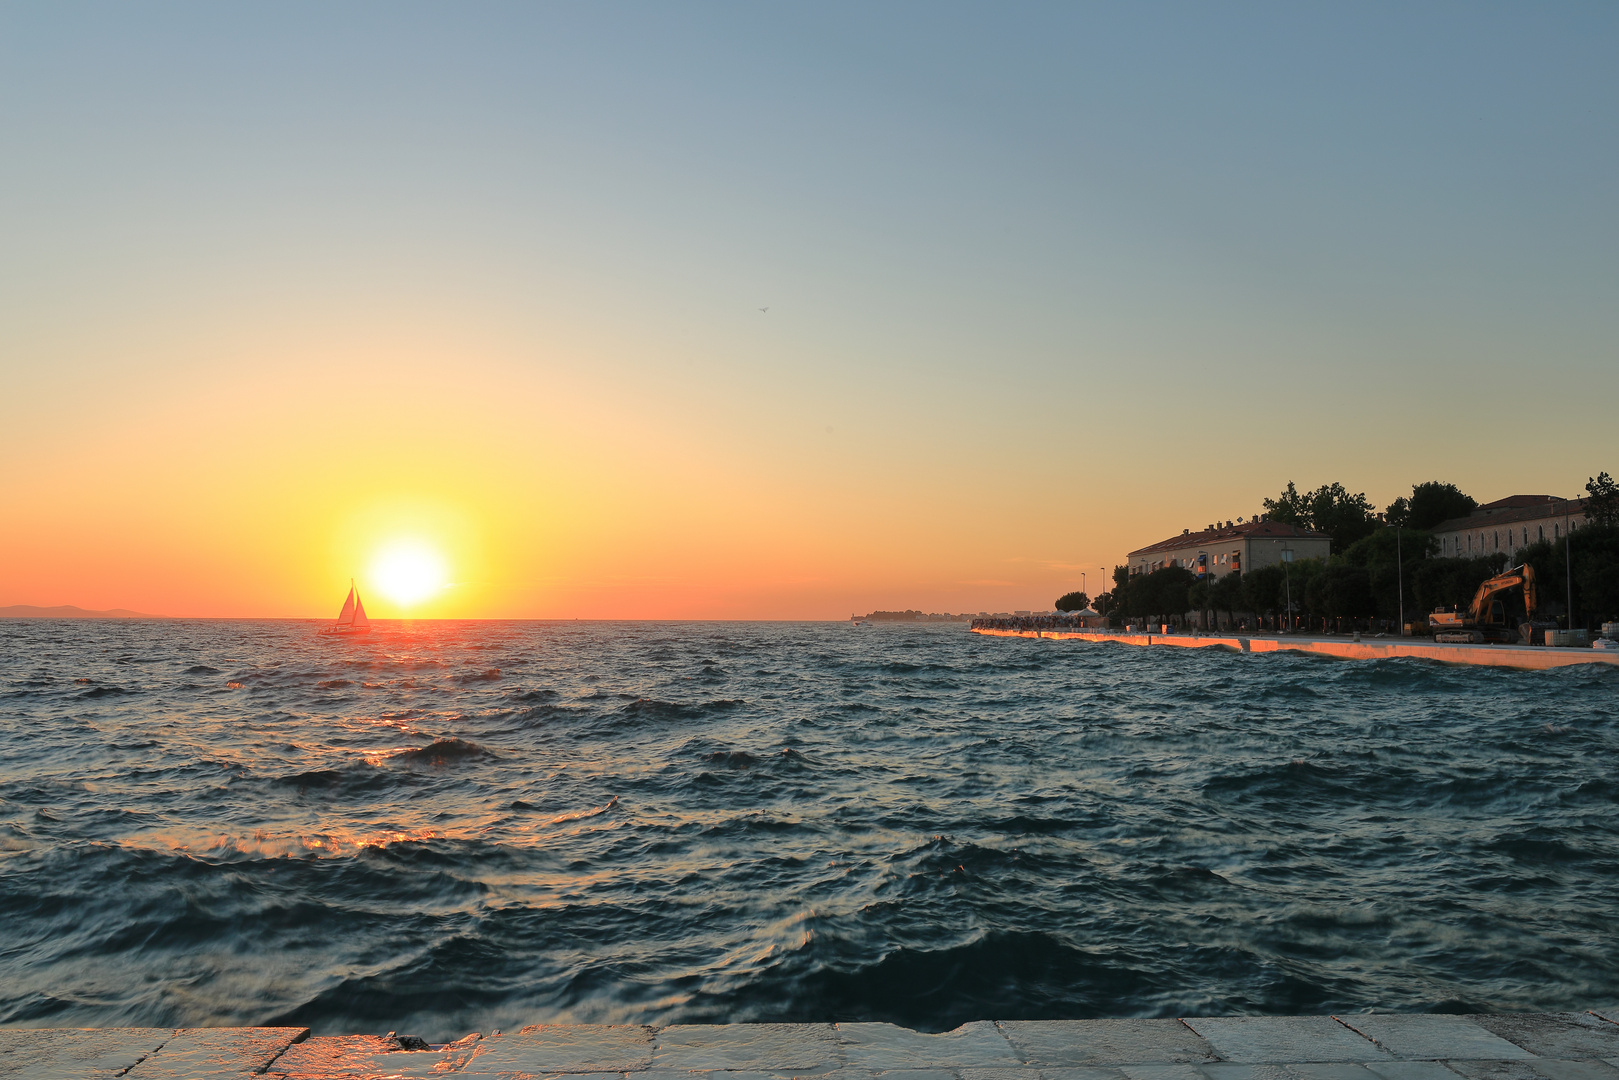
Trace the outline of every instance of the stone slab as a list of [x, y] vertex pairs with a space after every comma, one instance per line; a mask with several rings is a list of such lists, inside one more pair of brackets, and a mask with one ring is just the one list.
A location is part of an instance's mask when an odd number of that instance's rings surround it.
[[928, 1034], [887, 1023], [840, 1023], [834, 1026], [846, 1066], [884, 1071], [959, 1066], [1017, 1066], [1023, 1064], [1001, 1030], [991, 1020], [966, 1023], [946, 1033]]
[[[1379, 1080], [1361, 1064], [1344, 1062], [1325, 1063], [1277, 1063], [1255, 1064], [1217, 1063], [1203, 1065], [1200, 1070], [1211, 1080]], [[1450, 1080], [1455, 1080], [1453, 1073]]]
[[1562, 1060], [1531, 1057], [1509, 1061], [1460, 1061], [1448, 1063], [1452, 1070], [1468, 1080], [1619, 1080], [1619, 1071], [1601, 1061]]
[[1079, 1066], [1194, 1063], [1217, 1060], [1210, 1043], [1177, 1019], [1117, 1019], [1070, 1021], [1004, 1021], [998, 1024], [1019, 1055], [1027, 1062], [1041, 1066]]
[[266, 1028], [183, 1028], [153, 1053], [129, 1069], [127, 1076], [134, 1080], [192, 1080], [260, 1073], [294, 1043], [308, 1037], [309, 1029], [300, 1027]]
[[291, 1046], [270, 1065], [267, 1075], [275, 1080], [337, 1080], [368, 1075], [376, 1070], [371, 1060], [380, 1054], [399, 1050], [396, 1040], [379, 1036], [351, 1035], [347, 1036], [315, 1036]]
[[441, 1076], [459, 1071], [477, 1047], [478, 1035], [473, 1035], [437, 1050], [404, 1051], [396, 1039], [377, 1036], [317, 1036], [291, 1046], [271, 1063], [265, 1075], [270, 1080], [367, 1080], [378, 1077], [399, 1078], [403, 1080]]
[[1619, 1026], [1583, 1012], [1536, 1014], [1486, 1014], [1468, 1015], [1468, 1020], [1540, 1057], [1551, 1059], [1598, 1060], [1619, 1055]]
[[1208, 1080], [1196, 1065], [1184, 1063], [1166, 1063], [1141, 1065], [1129, 1064], [1121, 1066], [1121, 1071], [1125, 1073], [1127, 1080]]
[[1605, 1061], [1579, 1060], [1535, 1059], [1532, 1066], [1548, 1080], [1619, 1080], [1619, 1068]]
[[1528, 1051], [1500, 1037], [1462, 1016], [1431, 1014], [1406, 1015], [1392, 1014], [1348, 1014], [1334, 1017], [1340, 1022], [1402, 1059], [1431, 1061], [1463, 1059], [1486, 1060], [1508, 1060], [1531, 1056]]
[[1060, 1067], [1041, 1067], [1038, 1072], [1042, 1080], [1128, 1080], [1127, 1074], [1120, 1067], [1090, 1066], [1075, 1067], [1062, 1066]]
[[467, 1073], [510, 1074], [513, 1078], [566, 1073], [586, 1074], [637, 1071], [651, 1068], [655, 1038], [653, 1028], [637, 1025], [530, 1025], [514, 1033], [495, 1035], [483, 1040], [463, 1069]]
[[830, 1072], [843, 1062], [835, 1028], [830, 1024], [763, 1024], [673, 1025], [658, 1032], [652, 1060], [655, 1067], [693, 1071], [743, 1070], [793, 1074]]
[[1382, 1080], [1456, 1080], [1457, 1074], [1437, 1062], [1429, 1061], [1389, 1060], [1366, 1063], [1366, 1068]]
[[156, 1051], [175, 1034], [175, 1029], [132, 1028], [84, 1029], [59, 1028], [55, 1029], [0, 1029], [0, 1078], [27, 1078], [31, 1080], [88, 1080], [119, 1075]]
[[1388, 1057], [1387, 1053], [1368, 1039], [1345, 1027], [1329, 1016], [1260, 1016], [1241, 1017], [1186, 1018], [1183, 1022], [1208, 1042], [1221, 1059], [1242, 1064], [1336, 1062], [1366, 1062]]

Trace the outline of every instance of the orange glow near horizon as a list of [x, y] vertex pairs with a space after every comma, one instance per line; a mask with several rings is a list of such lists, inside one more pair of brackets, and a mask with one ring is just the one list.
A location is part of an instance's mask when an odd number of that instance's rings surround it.
[[[1133, 469], [1111, 469], [1083, 440], [1064, 453], [1028, 454], [1023, 440], [889, 429], [874, 415], [846, 435], [806, 423], [802, 403], [755, 409], [728, 383], [717, 397], [581, 374], [608, 362], [576, 341], [548, 344], [570, 362], [533, 366], [523, 358], [544, 349], [488, 340], [437, 340], [424, 330], [309, 348], [296, 341], [266, 342], [214, 379], [179, 372], [141, 389], [112, 384], [77, 399], [69, 440], [24, 412], [3, 433], [12, 466], [0, 476], [8, 528], [0, 531], [0, 604], [71, 605], [179, 616], [333, 618], [353, 577], [373, 618], [831, 619], [883, 608], [968, 612], [1042, 608], [1086, 579], [1090, 589], [1128, 550], [1216, 519], [1252, 513], [1289, 478], [1309, 486], [1340, 477], [1382, 504], [1431, 473], [1396, 454], [1368, 454], [1357, 475], [1326, 461], [1242, 459], [1194, 484], [1175, 484], [1179, 445], [1132, 444]], [[1511, 462], [1444, 474], [1480, 496], [1578, 485]]]

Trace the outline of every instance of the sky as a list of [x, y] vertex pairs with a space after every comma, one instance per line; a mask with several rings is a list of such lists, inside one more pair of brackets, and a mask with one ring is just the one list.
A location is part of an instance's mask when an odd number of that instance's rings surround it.
[[[1382, 506], [1423, 480], [1451, 481], [1482, 501], [1516, 493], [1576, 495], [1597, 470], [1619, 471], [1613, 435], [1619, 368], [1619, 7], [1610, 4], [556, 3], [0, 4], [0, 604], [111, 606], [177, 616], [332, 617], [353, 578], [375, 617], [816, 619], [880, 609], [1037, 610], [1166, 535], [1255, 512], [1282, 487], [1339, 481]], [[414, 599], [387, 576], [400, 561], [419, 567]]]

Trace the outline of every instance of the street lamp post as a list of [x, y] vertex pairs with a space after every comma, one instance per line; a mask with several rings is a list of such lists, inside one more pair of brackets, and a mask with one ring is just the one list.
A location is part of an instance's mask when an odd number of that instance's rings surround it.
[[1574, 627], [1572, 599], [1571, 570], [1571, 533], [1568, 501], [1564, 500], [1565, 519], [1564, 524], [1566, 585], [1566, 594], [1568, 629], [1570, 633], [1569, 641], [1572, 645]]
[[1294, 554], [1293, 550], [1285, 547], [1281, 552], [1281, 556], [1284, 567], [1284, 580], [1286, 587], [1286, 608], [1288, 633], [1292, 628], [1292, 607], [1290, 589], [1290, 572], [1288, 568], [1293, 560]]
[[1403, 599], [1403, 555], [1401, 547], [1401, 535], [1404, 529], [1400, 526], [1396, 526], [1397, 548], [1397, 579], [1399, 624], [1398, 631], [1399, 635], [1404, 636]]
[[1199, 622], [1202, 629], [1209, 629], [1211, 620], [1209, 619], [1211, 602], [1210, 591], [1213, 579], [1212, 569], [1207, 551], [1199, 551], [1202, 590], [1201, 595], [1202, 599]]

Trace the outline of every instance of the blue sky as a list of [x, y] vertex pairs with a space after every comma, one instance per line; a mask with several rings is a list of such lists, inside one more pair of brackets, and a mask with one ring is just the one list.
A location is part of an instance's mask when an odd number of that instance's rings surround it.
[[[823, 551], [827, 577], [894, 574], [918, 539], [902, 521], [980, 517], [1031, 522], [1023, 538], [967, 543], [905, 588], [976, 607], [952, 582], [997, 581], [1042, 593], [1063, 574], [1189, 526], [1252, 511], [1286, 482], [1342, 481], [1383, 504], [1422, 479], [1451, 479], [1484, 500], [1517, 491], [1577, 494], [1586, 474], [1619, 465], [1605, 448], [1618, 382], [1618, 11], [1610, 5], [479, 4], [84, 5], [0, 5], [0, 387], [0, 449], [71, 485], [93, 466], [41, 443], [42, 435], [123, 429], [126, 444], [148, 438], [127, 417], [188, 401], [197, 410], [266, 370], [359, 394], [382, 365], [361, 342], [432, 342], [398, 370], [419, 397], [459, 370], [503, 398], [537, 393], [566, 415], [612, 416], [683, 464], [659, 481], [739, 505], [772, 490], [758, 516], [796, 505], [874, 523], [896, 546]], [[477, 429], [476, 404], [456, 403], [450, 427]], [[692, 521], [719, 511], [694, 494]]]

